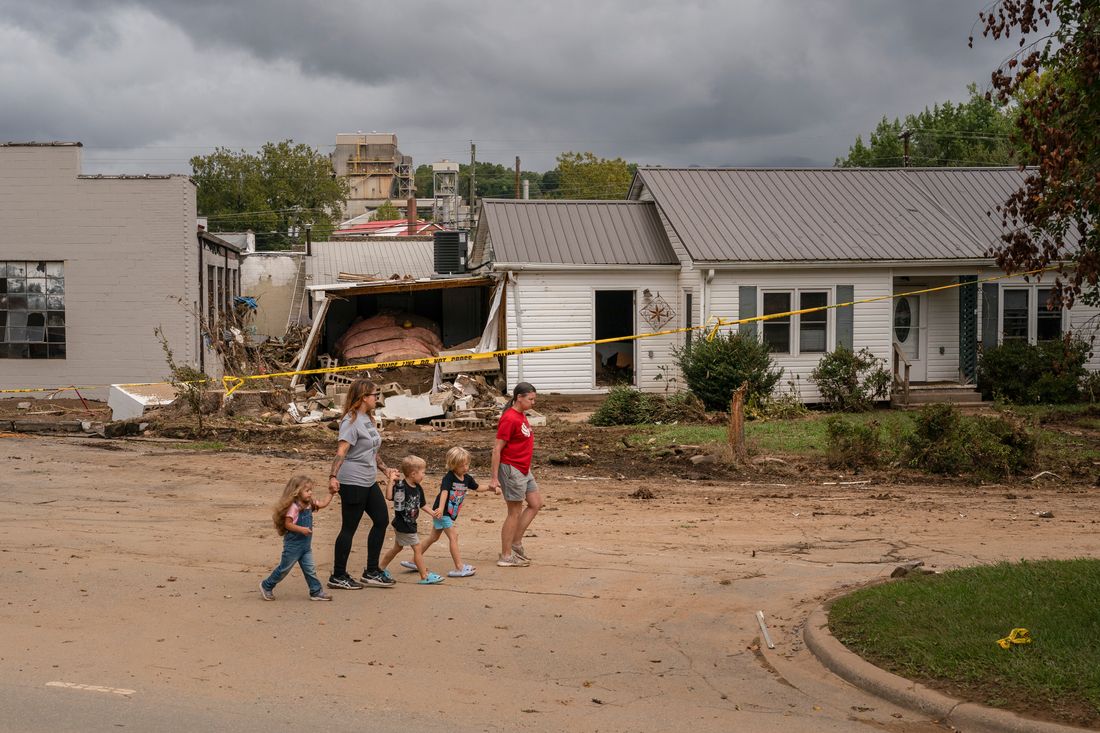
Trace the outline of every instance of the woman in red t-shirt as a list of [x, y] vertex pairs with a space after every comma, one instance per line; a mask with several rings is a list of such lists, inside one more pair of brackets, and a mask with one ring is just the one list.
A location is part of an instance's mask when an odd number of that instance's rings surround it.
[[507, 515], [501, 531], [502, 550], [496, 565], [503, 567], [525, 567], [531, 562], [522, 543], [526, 529], [543, 506], [537, 483], [530, 471], [533, 451], [533, 434], [525, 413], [535, 405], [536, 387], [523, 381], [514, 386], [512, 398], [503, 411], [498, 427], [492, 457], [489, 487], [496, 493], [503, 493], [507, 506]]

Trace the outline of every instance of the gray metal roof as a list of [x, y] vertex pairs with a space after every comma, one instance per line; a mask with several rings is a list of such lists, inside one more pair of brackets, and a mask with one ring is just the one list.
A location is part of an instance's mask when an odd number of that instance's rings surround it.
[[[996, 244], [1001, 230], [1000, 215], [986, 216], [1021, 183], [1024, 174], [1014, 169], [769, 169], [641, 168], [637, 179], [649, 190], [694, 261], [823, 261], [963, 259], [986, 258], [989, 247]], [[641, 191], [636, 181], [630, 192], [635, 196]]]
[[341, 272], [362, 275], [375, 275], [380, 279], [386, 279], [395, 274], [417, 278], [431, 277], [434, 269], [434, 250], [433, 241], [402, 237], [396, 241], [368, 239], [349, 241], [325, 241], [312, 243], [312, 256], [306, 258], [306, 272], [310, 276], [309, 285], [316, 285], [337, 283]]
[[906, 175], [917, 182], [920, 187], [938, 207], [979, 238], [992, 244], [998, 244], [1003, 230], [1001, 213], [996, 208], [1005, 202], [1011, 193], [1023, 185], [1029, 173], [1015, 168], [1007, 169], [944, 168], [940, 169], [908, 169]]
[[653, 265], [678, 264], [678, 259], [672, 249], [653, 202], [614, 201], [485, 199], [483, 203], [480, 227], [487, 227], [495, 263], [525, 263], [579, 265]]

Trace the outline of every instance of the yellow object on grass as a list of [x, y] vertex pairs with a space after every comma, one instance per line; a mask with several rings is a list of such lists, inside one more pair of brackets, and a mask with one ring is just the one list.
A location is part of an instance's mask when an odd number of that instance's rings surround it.
[[1010, 649], [1015, 645], [1028, 644], [1032, 642], [1029, 632], [1026, 628], [1013, 628], [1007, 637], [997, 640], [997, 644], [1003, 649]]

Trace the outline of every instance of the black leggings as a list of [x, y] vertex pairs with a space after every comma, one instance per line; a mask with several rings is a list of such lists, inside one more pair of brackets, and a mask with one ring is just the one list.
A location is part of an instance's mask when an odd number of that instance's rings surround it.
[[351, 551], [353, 539], [363, 514], [369, 515], [372, 525], [367, 537], [367, 572], [375, 572], [379, 570], [379, 559], [384, 542], [388, 524], [389, 516], [385, 498], [379, 484], [375, 483], [368, 487], [344, 484], [340, 484], [341, 512], [341, 528], [335, 543], [333, 569], [332, 576], [339, 577], [347, 574], [347, 563]]

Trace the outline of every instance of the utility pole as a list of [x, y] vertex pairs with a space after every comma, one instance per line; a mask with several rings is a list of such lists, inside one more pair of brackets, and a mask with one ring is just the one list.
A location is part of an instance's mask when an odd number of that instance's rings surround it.
[[904, 145], [903, 160], [903, 167], [906, 168], [910, 167], [910, 138], [913, 131], [906, 129], [901, 132], [900, 137], [903, 141]]
[[516, 155], [515, 162], [515, 185], [514, 198], [519, 199], [520, 197], [520, 184], [521, 170], [520, 157]]
[[468, 216], [468, 226], [472, 229], [473, 225], [476, 196], [476, 144], [471, 140], [470, 186]]

